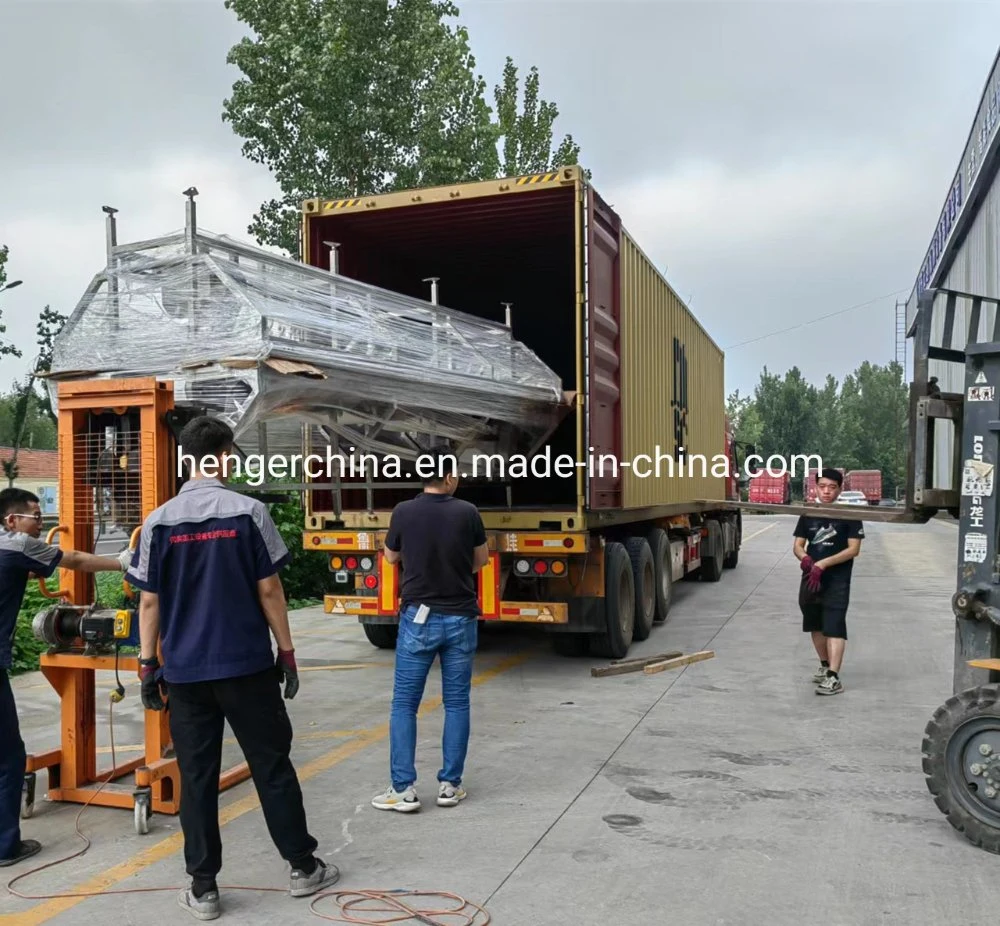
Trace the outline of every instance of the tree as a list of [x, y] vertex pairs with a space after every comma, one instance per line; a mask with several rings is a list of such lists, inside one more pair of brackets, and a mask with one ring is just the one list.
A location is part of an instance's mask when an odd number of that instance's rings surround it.
[[390, 5], [383, 0], [226, 0], [226, 6], [256, 34], [231, 48], [227, 60], [244, 74], [224, 103], [223, 118], [243, 140], [243, 155], [271, 169], [283, 196], [262, 205], [248, 229], [260, 243], [278, 246], [297, 255], [298, 201], [316, 195], [333, 198], [375, 194], [398, 188], [449, 183], [494, 176], [497, 166], [496, 135], [484, 96], [485, 82], [475, 74], [466, 30], [444, 22], [459, 11], [449, 0], [404, 0]]
[[[752, 400], [733, 392], [727, 401], [727, 410], [737, 429], [737, 439], [751, 440], [764, 458], [773, 453], [786, 457], [801, 454], [817, 454], [826, 465], [845, 469], [876, 469], [882, 473], [883, 493], [890, 496], [905, 483], [906, 466], [908, 394], [902, 366], [894, 361], [883, 367], [866, 362], [839, 383], [830, 374], [819, 389], [804, 379], [798, 369], [794, 367], [783, 377], [763, 369]], [[742, 436], [740, 429], [758, 436], [757, 440]], [[792, 481], [799, 483], [799, 472]]]
[[745, 444], [759, 445], [762, 431], [762, 422], [753, 396], [741, 396], [738, 389], [727, 398], [726, 411], [736, 441]]
[[502, 83], [497, 85], [494, 92], [497, 120], [497, 132], [502, 141], [502, 171], [505, 176], [543, 172], [559, 166], [577, 164], [580, 150], [570, 134], [566, 134], [556, 152], [551, 150], [554, 122], [558, 115], [558, 109], [554, 103], [539, 99], [540, 78], [537, 67], [531, 67], [524, 86], [523, 112], [518, 115], [518, 72], [512, 58], [507, 56]]
[[37, 341], [39, 352], [35, 359], [34, 365], [24, 384], [15, 382], [11, 445], [13, 449], [12, 456], [1, 464], [11, 486], [18, 476], [17, 459], [29, 418], [29, 413], [33, 408], [36, 417], [46, 417], [53, 426], [56, 420], [47, 391], [40, 396], [35, 391], [35, 383], [38, 375], [51, 369], [53, 342], [66, 320], [65, 316], [47, 306], [42, 312], [36, 327]]
[[[7, 279], [6, 265], [9, 257], [9, 250], [8, 246], [4, 245], [0, 247], [0, 292], [5, 287]], [[9, 356], [20, 358], [22, 355], [21, 351], [13, 344], [1, 338], [0, 339], [0, 357]], [[0, 322], [0, 335], [6, 334], [6, 325]], [[2, 317], [2, 310], [0, 310], [0, 317]]]
[[459, 12], [452, 0], [261, 0], [226, 0], [225, 5], [254, 33], [231, 48], [226, 60], [243, 72], [223, 106], [223, 118], [243, 141], [242, 154], [271, 170], [282, 195], [263, 203], [247, 229], [260, 244], [276, 246], [298, 257], [301, 200], [317, 196], [333, 199], [359, 197], [402, 189], [487, 179], [500, 176], [499, 139], [504, 143], [503, 173], [518, 175], [578, 161], [579, 148], [568, 134], [555, 152], [550, 152], [553, 123], [559, 112], [553, 103], [539, 100], [538, 68], [532, 68], [525, 85], [523, 114], [517, 112], [517, 71], [509, 57], [503, 83], [493, 91], [501, 115], [494, 122], [464, 27], [448, 24]]

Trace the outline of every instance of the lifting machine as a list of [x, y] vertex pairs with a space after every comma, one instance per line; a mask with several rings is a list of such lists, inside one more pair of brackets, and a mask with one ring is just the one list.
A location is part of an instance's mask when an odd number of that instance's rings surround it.
[[[93, 574], [60, 569], [58, 589], [52, 590], [39, 578], [42, 595], [55, 601], [35, 617], [34, 633], [50, 647], [40, 658], [41, 672], [59, 696], [61, 708], [61, 748], [27, 757], [21, 816], [32, 816], [38, 771], [48, 770], [48, 799], [133, 809], [136, 833], [146, 834], [151, 813], [178, 814], [181, 798], [179, 770], [172, 753], [168, 711], [143, 711], [143, 754], [107, 770], [97, 771], [96, 672], [113, 671], [118, 685], [111, 695], [112, 704], [120, 702], [125, 693], [118, 672], [138, 674], [138, 655], [121, 654], [121, 647], [138, 647], [138, 611], [132, 590], [124, 583], [127, 608], [101, 608]], [[124, 531], [134, 549], [144, 519], [177, 491], [175, 434], [181, 420], [174, 408], [173, 383], [149, 378], [75, 381], [58, 384], [59, 525], [49, 532], [49, 543], [58, 534], [61, 548], [93, 551], [102, 531], [111, 526]], [[249, 767], [244, 761], [220, 775], [220, 791], [249, 779]], [[134, 771], [134, 787], [119, 781]]]

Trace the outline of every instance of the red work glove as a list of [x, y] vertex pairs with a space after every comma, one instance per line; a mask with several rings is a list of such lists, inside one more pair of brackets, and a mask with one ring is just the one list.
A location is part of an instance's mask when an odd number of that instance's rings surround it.
[[285, 690], [284, 695], [285, 699], [293, 699], [299, 690], [299, 681], [297, 667], [294, 655], [294, 650], [284, 651], [279, 649], [276, 662], [276, 666], [285, 684]]
[[821, 586], [822, 569], [818, 566], [814, 564], [809, 572], [806, 583], [809, 591], [815, 593], [819, 591]]
[[805, 555], [800, 562], [800, 567], [803, 572], [806, 573], [810, 572], [814, 564], [813, 559], [809, 555]]

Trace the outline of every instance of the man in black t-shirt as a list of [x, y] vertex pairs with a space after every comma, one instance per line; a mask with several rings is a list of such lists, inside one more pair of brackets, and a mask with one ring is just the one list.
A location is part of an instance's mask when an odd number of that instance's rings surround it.
[[[796, 539], [792, 550], [799, 561], [803, 574], [799, 591], [799, 602], [803, 617], [803, 631], [810, 633], [821, 664], [813, 679], [818, 684], [816, 694], [833, 695], [843, 691], [843, 685], [839, 677], [847, 638], [846, 620], [854, 558], [859, 554], [864, 533], [863, 522], [806, 516], [799, 518], [793, 534]], [[823, 469], [817, 481], [817, 503], [826, 506], [835, 502], [842, 488], [843, 475], [836, 469]]]
[[428, 673], [436, 656], [440, 656], [445, 717], [443, 736], [443, 766], [438, 773], [438, 806], [455, 806], [467, 796], [462, 780], [470, 732], [470, 699], [472, 668], [478, 641], [479, 604], [476, 574], [489, 560], [487, 540], [481, 517], [474, 505], [453, 497], [458, 484], [454, 458], [446, 453], [421, 457], [419, 472], [432, 473], [423, 480], [424, 492], [394, 508], [385, 542], [385, 555], [388, 563], [401, 563], [400, 608], [393, 696], [390, 720], [390, 786], [371, 800], [376, 809], [410, 812], [421, 808], [415, 789], [416, 718]]

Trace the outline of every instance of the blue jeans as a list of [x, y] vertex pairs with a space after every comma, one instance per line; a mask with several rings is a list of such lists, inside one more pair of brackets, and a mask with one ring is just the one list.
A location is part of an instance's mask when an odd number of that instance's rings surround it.
[[442, 743], [443, 765], [436, 778], [457, 785], [462, 781], [470, 733], [470, 695], [473, 666], [478, 640], [478, 618], [431, 611], [422, 625], [413, 622], [416, 606], [408, 606], [401, 611], [396, 649], [394, 687], [390, 720], [390, 763], [393, 788], [399, 793], [416, 782], [415, 756], [417, 732], [417, 712], [423, 696], [426, 680], [436, 655], [440, 656], [445, 717]]
[[7, 670], [0, 667], [0, 859], [12, 857], [18, 853], [21, 841], [20, 822], [21, 799], [25, 773], [25, 748], [20, 732], [17, 712]]

